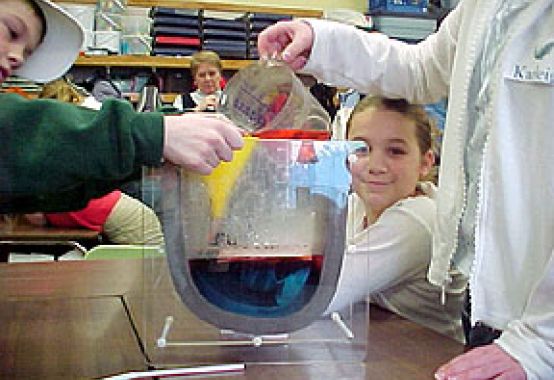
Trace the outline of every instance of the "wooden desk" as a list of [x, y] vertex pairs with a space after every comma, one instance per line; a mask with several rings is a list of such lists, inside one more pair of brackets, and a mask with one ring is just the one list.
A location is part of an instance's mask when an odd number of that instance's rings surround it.
[[144, 360], [120, 299], [116, 297], [86, 298], [18, 299], [0, 302], [0, 346], [3, 352], [0, 356], [0, 377], [13, 379], [32, 378], [95, 378], [125, 371], [130, 368], [140, 368], [144, 366]]
[[100, 232], [83, 228], [72, 228], [50, 227], [45, 227], [35, 226], [28, 224], [19, 224], [7, 229], [0, 229], [0, 239], [5, 240], [21, 240], [25, 241], [34, 240], [57, 241], [98, 239]]
[[29, 378], [52, 379], [97, 378], [128, 371], [129, 369], [146, 370], [144, 357], [137, 342], [133, 328], [129, 321], [121, 296], [131, 289], [140, 288], [142, 267], [135, 267], [124, 261], [105, 262], [99, 261], [54, 262], [23, 264], [0, 263], [0, 378], [12, 379]]
[[[92, 378], [134, 370], [146, 370], [146, 362], [139, 345], [140, 333], [130, 323], [129, 314], [133, 315], [136, 305], [132, 300], [141, 296], [143, 270], [141, 260], [115, 260], [105, 261], [54, 262], [26, 264], [0, 264], [0, 374], [0, 378]], [[430, 380], [436, 367], [463, 351], [462, 345], [452, 340], [381, 309], [372, 307], [370, 317], [368, 353], [364, 364], [349, 364], [319, 363], [315, 365], [248, 365], [244, 374], [217, 377], [223, 379], [271, 380], [276, 379], [345, 379]]]
[[[100, 239], [100, 232], [82, 228], [76, 228], [42, 227], [24, 223], [20, 223], [9, 227], [0, 224], [0, 245], [7, 246], [49, 246], [58, 245], [67, 246], [78, 250], [85, 254], [87, 250], [83, 243], [98, 243]], [[0, 261], [6, 261], [7, 253], [2, 252], [0, 255]]]

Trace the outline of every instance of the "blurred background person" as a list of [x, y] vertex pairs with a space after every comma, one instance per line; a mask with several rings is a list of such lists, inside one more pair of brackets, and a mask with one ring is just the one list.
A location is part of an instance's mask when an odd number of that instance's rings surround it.
[[174, 101], [173, 106], [179, 110], [200, 112], [207, 111], [214, 111], [221, 95], [221, 91], [224, 80], [222, 74], [222, 65], [219, 55], [213, 51], [203, 50], [192, 55], [190, 68], [193, 80], [193, 84], [196, 90], [192, 92], [186, 92], [176, 97]]

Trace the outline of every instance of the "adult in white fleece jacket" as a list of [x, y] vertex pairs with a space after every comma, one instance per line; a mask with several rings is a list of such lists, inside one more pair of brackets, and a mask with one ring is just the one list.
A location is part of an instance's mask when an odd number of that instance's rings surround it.
[[437, 228], [429, 279], [448, 291], [452, 265], [470, 277], [472, 323], [479, 321], [504, 332], [494, 343], [471, 350], [448, 363], [437, 371], [437, 379], [552, 379], [554, 375], [554, 233], [554, 151], [543, 145], [554, 141], [554, 0], [463, 0], [444, 20], [438, 32], [416, 45], [408, 45], [377, 34], [368, 34], [348, 26], [317, 20], [278, 23], [260, 35], [258, 45], [261, 55], [270, 55], [278, 51], [292, 67], [312, 74], [328, 83], [355, 88], [362, 92], [405, 98], [411, 102], [427, 103], [449, 96], [449, 107], [444, 134], [439, 183]]

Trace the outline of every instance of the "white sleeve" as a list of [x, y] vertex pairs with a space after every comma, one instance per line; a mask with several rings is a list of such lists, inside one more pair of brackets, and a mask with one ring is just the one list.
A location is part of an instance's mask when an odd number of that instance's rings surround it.
[[101, 106], [102, 108], [102, 103], [97, 100], [92, 96], [87, 96], [84, 100], [80, 105], [86, 108], [88, 108], [96, 110], [100, 110]]
[[554, 372], [554, 304], [553, 300], [554, 290], [554, 252], [553, 252], [542, 276], [532, 294], [521, 319], [510, 322], [500, 337], [495, 342], [523, 366], [527, 375], [527, 380], [541, 380], [552, 379]]
[[436, 102], [447, 95], [456, 49], [457, 36], [463, 7], [458, 7], [445, 18], [438, 31], [423, 41], [414, 45], [391, 39], [380, 33], [368, 33], [351, 26], [324, 20], [308, 20], [314, 31], [314, 42], [309, 60], [302, 71], [313, 75], [321, 81], [333, 85], [353, 88], [365, 94], [377, 94], [389, 97], [402, 97], [411, 102], [422, 103]]
[[173, 104], [174, 105], [172, 106], [181, 111], [183, 110], [183, 106], [182, 95], [177, 95], [174, 100]]
[[346, 129], [347, 123], [353, 108], [342, 107], [338, 110], [333, 120], [331, 125], [332, 135], [332, 140], [347, 140], [346, 133]]
[[368, 228], [358, 233], [349, 241], [344, 257], [335, 295], [329, 307], [328, 312], [337, 311], [347, 306], [351, 303], [360, 301], [370, 294], [384, 290], [396, 285], [420, 272], [428, 267], [431, 254], [432, 230], [432, 223], [436, 209], [433, 201], [425, 197], [418, 198], [402, 201], [410, 204], [408, 206], [396, 205], [385, 211], [379, 220]]

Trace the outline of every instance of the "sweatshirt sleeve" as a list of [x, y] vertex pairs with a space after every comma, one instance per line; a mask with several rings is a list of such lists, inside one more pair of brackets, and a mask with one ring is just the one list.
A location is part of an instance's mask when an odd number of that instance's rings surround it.
[[12, 94], [2, 94], [0, 98], [0, 127], [2, 146], [0, 153], [0, 212], [63, 211], [83, 207], [88, 199], [99, 196], [138, 176], [143, 165], [159, 165], [162, 156], [163, 146], [163, 119], [160, 113], [136, 113], [127, 101], [107, 100], [99, 111], [50, 100], [28, 100]]
[[526, 372], [528, 380], [536, 380], [551, 379], [554, 367], [554, 306], [551, 298], [554, 293], [554, 250], [543, 273], [537, 274], [541, 279], [532, 293], [521, 319], [511, 321], [501, 335], [495, 342], [522, 365]]
[[303, 71], [314, 76], [325, 83], [352, 88], [366, 94], [372, 94], [395, 98], [401, 97], [416, 103], [433, 103], [447, 96], [456, 49], [460, 19], [460, 10], [456, 9], [447, 16], [441, 25], [439, 31], [417, 44], [410, 44], [389, 38], [382, 33], [368, 33], [352, 26], [324, 20], [307, 19], [314, 32], [314, 41], [310, 57]]

